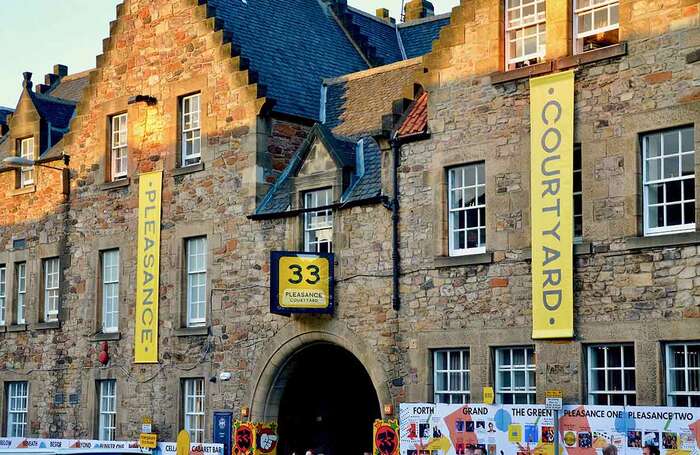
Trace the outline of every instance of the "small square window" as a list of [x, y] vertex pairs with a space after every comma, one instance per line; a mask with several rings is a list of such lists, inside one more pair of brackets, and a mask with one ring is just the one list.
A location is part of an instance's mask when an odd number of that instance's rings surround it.
[[441, 349], [433, 352], [433, 388], [434, 400], [436, 403], [457, 404], [462, 404], [469, 403], [470, 397], [470, 363], [469, 350], [465, 349]]
[[686, 342], [684, 343], [671, 343], [666, 346], [666, 376], [667, 404], [670, 406], [689, 407], [700, 407], [700, 342]]
[[530, 347], [512, 347], [510, 348], [498, 348], [495, 352], [495, 371], [496, 399], [498, 404], [536, 404], [536, 372], [534, 348]]
[[632, 345], [611, 345], [603, 345], [589, 346], [587, 350], [588, 358], [588, 403], [594, 405], [618, 405], [623, 406], [636, 404], [636, 386], [634, 348]]

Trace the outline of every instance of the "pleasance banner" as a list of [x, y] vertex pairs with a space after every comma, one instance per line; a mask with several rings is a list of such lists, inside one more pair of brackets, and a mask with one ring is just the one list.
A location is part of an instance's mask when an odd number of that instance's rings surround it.
[[537, 78], [530, 79], [531, 137], [531, 189], [532, 269], [533, 339], [573, 338], [573, 127], [574, 105], [574, 71], [568, 71]]
[[162, 182], [162, 171], [155, 171], [139, 175], [138, 239], [137, 244], [137, 281], [135, 335], [134, 345], [135, 355], [135, 363], [158, 363], [158, 314], [159, 292], [159, 269], [161, 214]]

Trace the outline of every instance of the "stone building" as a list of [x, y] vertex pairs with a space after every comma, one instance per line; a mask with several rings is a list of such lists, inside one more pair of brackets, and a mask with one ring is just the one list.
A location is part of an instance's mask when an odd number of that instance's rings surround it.
[[[124, 0], [93, 71], [72, 76], [60, 65], [35, 89], [27, 73], [16, 109], [3, 123], [0, 156], [34, 159], [37, 166], [0, 168], [0, 321], [0, 406], [3, 435], [121, 439], [136, 438], [143, 417], [151, 417], [161, 440], [172, 440], [183, 427], [198, 441], [211, 441], [213, 412], [250, 413], [251, 419], [279, 421], [282, 452], [317, 447], [330, 454], [368, 451], [371, 420], [404, 401], [480, 402], [483, 386], [494, 386], [498, 402], [540, 402], [548, 389], [562, 389], [567, 402], [699, 406], [700, 304], [697, 293], [698, 243], [694, 152], [700, 136], [700, 5], [694, 0], [612, 0], [583, 7], [576, 2], [465, 0], [448, 15], [434, 16], [429, 1], [408, 1], [404, 23], [395, 23], [384, 9], [371, 16], [336, 0], [148, 0]], [[531, 339], [529, 77], [575, 68], [575, 339], [549, 341]], [[134, 363], [136, 260], [139, 175], [154, 170], [163, 171], [157, 364]], [[270, 251], [334, 251], [336, 307], [333, 315], [280, 316], [269, 312]], [[101, 364], [98, 354], [106, 349], [110, 360]]]

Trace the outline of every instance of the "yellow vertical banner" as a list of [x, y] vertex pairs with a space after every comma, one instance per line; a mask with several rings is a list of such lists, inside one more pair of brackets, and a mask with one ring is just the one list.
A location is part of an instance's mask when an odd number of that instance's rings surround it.
[[574, 106], [574, 71], [567, 71], [530, 80], [531, 136], [531, 200], [533, 339], [573, 338], [573, 128]]
[[135, 354], [135, 363], [158, 363], [158, 314], [159, 292], [159, 271], [161, 212], [162, 180], [162, 171], [155, 171], [139, 175], [139, 204], [138, 208], [137, 273], [134, 350]]

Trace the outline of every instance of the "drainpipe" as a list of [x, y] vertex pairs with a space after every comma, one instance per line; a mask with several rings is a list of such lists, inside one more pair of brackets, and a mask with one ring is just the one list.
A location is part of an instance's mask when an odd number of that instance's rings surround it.
[[392, 279], [393, 291], [392, 306], [395, 311], [399, 311], [400, 307], [400, 264], [399, 241], [399, 191], [398, 174], [400, 154], [400, 141], [398, 137], [398, 133], [395, 133], [390, 141], [393, 154], [393, 195], [391, 204], [392, 212], [392, 258], [393, 264]]

